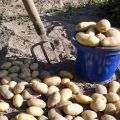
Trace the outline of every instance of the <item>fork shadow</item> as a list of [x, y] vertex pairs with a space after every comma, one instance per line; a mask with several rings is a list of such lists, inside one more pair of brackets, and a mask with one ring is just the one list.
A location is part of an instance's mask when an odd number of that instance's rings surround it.
[[[41, 69], [45, 69], [51, 71], [53, 68], [56, 72], [60, 70], [61, 69], [63, 69], [70, 70], [71, 68], [72, 65], [72, 69], [76, 69], [74, 68], [76, 65], [75, 61], [69, 60], [66, 59], [66, 60], [59, 62], [55, 63], [51, 63], [51, 60], [49, 59], [49, 55], [47, 55], [47, 53], [45, 49], [44, 44], [46, 41], [42, 41], [42, 42], [37, 43], [32, 46], [31, 49], [32, 56], [34, 60], [34, 61], [39, 63], [41, 67]], [[38, 60], [36, 54], [34, 50], [37, 46], [40, 46], [44, 55], [47, 62], [47, 63], [42, 62]], [[54, 51], [54, 48], [53, 49]]]

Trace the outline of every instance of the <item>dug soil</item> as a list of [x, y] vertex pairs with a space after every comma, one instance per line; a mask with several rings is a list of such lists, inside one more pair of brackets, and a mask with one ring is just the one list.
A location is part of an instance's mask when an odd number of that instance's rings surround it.
[[[78, 22], [83, 21], [97, 21], [101, 19], [99, 16], [100, 8], [93, 6], [81, 7], [83, 8], [73, 10], [66, 12], [61, 11], [57, 12], [47, 13], [42, 13], [41, 17], [47, 31], [48, 38], [49, 39], [44, 41], [43, 43], [38, 35], [37, 35], [33, 25], [28, 16], [21, 1], [21, 0], [5, 0], [0, 2], [0, 62], [8, 61], [12, 61], [14, 59], [18, 59], [23, 60], [24, 58], [31, 59], [35, 60], [35, 62], [38, 62], [40, 66], [40, 70], [45, 70], [49, 71], [53, 75], [57, 74], [61, 70], [67, 70], [71, 72], [74, 76], [74, 77], [73, 81], [79, 85], [77, 86], [80, 86], [81, 93], [83, 93], [87, 95], [90, 95], [94, 90], [95, 84], [86, 83], [79, 75], [76, 65], [75, 58], [76, 60], [76, 54], [74, 46], [71, 43], [71, 36], [74, 31], [75, 26]], [[1, 115], [3, 114], [7, 115], [10, 119], [15, 116], [18, 112], [22, 111], [25, 109], [24, 107], [18, 110], [11, 106], [11, 107], [8, 113], [0, 113]], [[40, 13], [41, 0], [36, 0], [35, 2]], [[118, 75], [114, 76], [113, 79], [119, 79], [119, 69], [118, 71]], [[47, 57], [46, 59], [45, 55], [46, 52], [48, 58]], [[43, 47], [45, 51], [45, 54], [42, 49]], [[48, 60], [49, 59], [50, 64], [48, 64]]]

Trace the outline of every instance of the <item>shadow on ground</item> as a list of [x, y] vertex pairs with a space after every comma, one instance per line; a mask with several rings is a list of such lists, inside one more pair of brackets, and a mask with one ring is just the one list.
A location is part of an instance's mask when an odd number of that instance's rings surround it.
[[[39, 64], [40, 68], [39, 70], [41, 71], [44, 70], [49, 71], [52, 75], [59, 74], [57, 73], [61, 70], [67, 70], [73, 73], [73, 74], [77, 74], [78, 77], [78, 72], [76, 71], [78, 71], [76, 66], [76, 62], [72, 60], [69, 60], [67, 59], [61, 62], [55, 63], [51, 63], [50, 59], [49, 61], [49, 56], [47, 56], [47, 54], [43, 45], [45, 43], [41, 42], [39, 43], [38, 43], [32, 46], [31, 49], [32, 57], [30, 58], [24, 57], [22, 58], [17, 56], [16, 58], [16, 56], [10, 57], [6, 57], [6, 56], [8, 52], [8, 48], [7, 46], [3, 47], [0, 51], [0, 63], [2, 63], [6, 61], [20, 60], [23, 61], [26, 59], [30, 60], [28, 59], [30, 59], [34, 62], [37, 62]], [[34, 51], [35, 47], [38, 47], [36, 46], [41, 46], [42, 49], [47, 61], [46, 63], [44, 62], [39, 61], [36, 56]]]
[[[39, 45], [40, 45], [42, 48], [44, 43], [38, 43], [36, 44], [31, 48], [32, 58], [22, 58], [16, 57], [18, 58], [14, 57], [6, 57], [7, 52], [8, 50], [6, 45], [0, 52], [0, 59], [1, 57], [0, 62], [2, 63], [6, 61], [13, 61], [14, 59], [24, 61], [25, 59], [30, 60], [28, 59], [32, 59], [33, 62], [37, 62], [39, 65], [39, 69], [40, 73], [44, 70], [48, 71], [51, 75], [58, 75], [59, 71], [61, 70], [65, 70], [69, 71], [74, 75], [74, 79], [71, 81], [73, 81], [78, 84], [78, 87], [79, 85], [81, 91], [84, 90], [84, 94], [89, 95], [91, 95], [94, 91], [94, 89], [95, 85], [88, 83], [85, 82], [80, 76], [78, 72], [77, 65], [76, 67], [76, 62], [71, 60], [67, 60], [67, 59], [61, 62], [53, 64], [47, 63], [42, 62], [37, 60], [37, 57], [36, 57], [33, 49]], [[11, 106], [10, 111], [12, 112], [6, 113], [5, 113], [7, 117], [8, 116], [9, 119], [16, 116], [19, 112], [24, 112], [27, 107], [26, 102], [24, 104], [21, 108], [16, 110], [12, 105], [11, 101], [7, 101]], [[117, 75], [118, 75], [117, 78], [117, 79], [120, 78], [120, 76], [120, 72], [118, 71], [117, 70]], [[44, 48], [42, 49], [46, 50]], [[45, 52], [47, 51], [43, 51]], [[1, 116], [1, 112], [0, 114]]]
[[97, 21], [101, 19], [99, 16], [99, 14], [101, 10], [99, 7], [95, 6], [89, 6], [88, 4], [88, 6], [81, 8], [76, 8], [76, 9], [64, 12], [63, 11], [57, 12], [42, 16], [42, 19], [46, 21], [51, 23], [50, 27], [47, 30], [48, 35], [54, 28], [54, 27], [59, 26], [63, 26], [63, 29], [66, 31], [68, 39], [70, 39], [71, 35], [71, 33], [75, 31], [75, 25], [80, 22], [85, 21]]

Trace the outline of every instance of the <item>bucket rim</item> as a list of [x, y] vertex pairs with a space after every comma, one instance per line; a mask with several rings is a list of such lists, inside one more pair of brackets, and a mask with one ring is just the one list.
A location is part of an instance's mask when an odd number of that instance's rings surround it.
[[101, 50], [105, 51], [109, 51], [107, 52], [112, 51], [117, 51], [115, 52], [120, 51], [120, 46], [114, 47], [91, 47], [83, 45], [76, 41], [75, 36], [76, 32], [73, 32], [71, 36], [71, 37], [70, 41], [74, 44], [72, 45], [76, 44], [85, 48], [93, 49], [96, 50], [94, 49], [99, 50], [103, 51]]

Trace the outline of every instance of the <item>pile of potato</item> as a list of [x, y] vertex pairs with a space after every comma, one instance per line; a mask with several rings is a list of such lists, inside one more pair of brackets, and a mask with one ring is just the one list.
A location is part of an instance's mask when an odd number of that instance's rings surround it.
[[[120, 97], [118, 93], [119, 92], [120, 84], [116, 81], [111, 81], [108, 86], [108, 90], [105, 86], [98, 84], [96, 85], [95, 89], [95, 93], [94, 93], [90, 96], [82, 94], [81, 95], [80, 89], [72, 80], [74, 79], [73, 75], [69, 72], [64, 70], [60, 71], [58, 75], [51, 76], [45, 71], [40, 74], [42, 79], [40, 80], [40, 76], [38, 76], [38, 69], [39, 67], [37, 63], [32, 63], [29, 61], [14, 61], [12, 62], [7, 62], [3, 63], [0, 67], [1, 68], [0, 73], [0, 93], [1, 97], [0, 104], [0, 112], [2, 112], [5, 114], [9, 113], [9, 112], [12, 106], [13, 107], [19, 110], [20, 110], [20, 112], [13, 118], [8, 119], [11, 120], [117, 120], [116, 116], [120, 114]], [[7, 116], [3, 115], [5, 116], [0, 115], [0, 120], [8, 120]], [[21, 111], [21, 107], [22, 108], [24, 108], [24, 111]]]
[[86, 46], [95, 47], [99, 46], [104, 47], [113, 47], [120, 46], [120, 33], [118, 29], [111, 27], [111, 25], [109, 21], [105, 19], [103, 19], [101, 20], [96, 23], [97, 22], [81, 22], [77, 25], [76, 26], [76, 30], [77, 34], [75, 36], [76, 40], [81, 44]]

